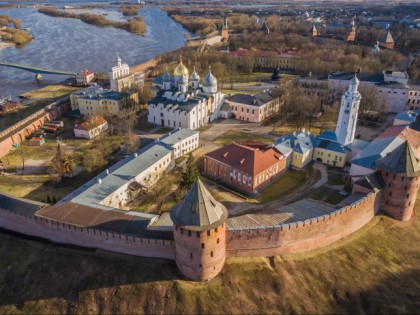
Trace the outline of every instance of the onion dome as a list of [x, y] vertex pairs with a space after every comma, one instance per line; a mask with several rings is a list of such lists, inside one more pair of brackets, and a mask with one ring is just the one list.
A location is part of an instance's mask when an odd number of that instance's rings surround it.
[[353, 85], [357, 85], [359, 84], [359, 80], [356, 75], [356, 73], [352, 79], [351, 78], [350, 84]]
[[194, 70], [190, 77], [190, 80], [194, 81], [198, 81], [200, 80], [200, 76], [198, 74], [195, 69], [195, 68], [194, 66]]
[[180, 57], [180, 62], [177, 66], [174, 71], [174, 76], [184, 76], [182, 75], [188, 76], [189, 74], [189, 72], [187, 68], [182, 62], [181, 58]]
[[194, 231], [205, 231], [219, 226], [225, 222], [228, 216], [228, 212], [224, 205], [216, 201], [201, 181], [198, 179], [192, 186], [188, 193], [181, 202], [172, 208], [170, 216], [175, 225]]
[[162, 78], [163, 82], [168, 82], [172, 81], [172, 78], [169, 72], [168, 73], [168, 69], [163, 76]]
[[213, 75], [211, 72], [210, 68], [209, 70], [209, 72], [206, 76], [203, 81], [204, 86], [208, 87], [210, 86], [215, 87], [213, 86], [217, 86], [217, 80]]

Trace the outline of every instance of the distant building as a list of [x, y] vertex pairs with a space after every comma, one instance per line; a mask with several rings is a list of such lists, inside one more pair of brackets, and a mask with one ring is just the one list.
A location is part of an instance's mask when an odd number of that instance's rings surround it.
[[261, 31], [266, 34], [268, 35], [270, 32], [270, 31], [265, 19], [264, 19], [262, 23], [262, 25], [260, 29], [260, 31]]
[[417, 110], [420, 109], [420, 85], [415, 85], [409, 84], [408, 87], [408, 92], [407, 109], [413, 110]]
[[231, 96], [226, 99], [226, 103], [228, 103], [232, 114], [235, 119], [242, 120], [250, 122], [255, 122], [259, 123], [272, 116], [279, 112], [280, 108], [280, 103], [279, 98], [273, 95], [270, 90], [259, 93], [255, 96], [244, 94], [236, 94]]
[[347, 43], [354, 43], [356, 40], [356, 27], [354, 17], [351, 22], [351, 29], [348, 35], [345, 37], [344, 42]]
[[348, 159], [350, 149], [338, 142], [335, 132], [331, 131], [323, 131], [314, 141], [314, 147], [313, 160], [317, 160], [325, 164], [340, 168], [344, 167]]
[[229, 37], [228, 24], [227, 17], [225, 17], [223, 26], [222, 27], [220, 33], [222, 43], [223, 42], [227, 42]]
[[372, 55], [375, 56], [379, 54], [380, 50], [380, 45], [378, 40], [373, 47], [372, 50]]
[[224, 96], [218, 88], [218, 82], [210, 70], [203, 80], [203, 84], [200, 84], [200, 77], [195, 70], [190, 76], [186, 66], [181, 61], [175, 69], [173, 78], [168, 71], [161, 77], [154, 81], [154, 85], [160, 89], [157, 93], [156, 97], [149, 102], [149, 107], [148, 122], [154, 124], [172, 128], [178, 128], [195, 129], [204, 126], [213, 121], [220, 116], [220, 109], [224, 101]]
[[251, 194], [256, 194], [268, 186], [276, 178], [286, 171], [286, 157], [275, 148], [264, 143], [256, 141], [250, 141], [239, 143], [235, 142], [224, 147], [211, 152], [205, 155], [204, 164], [204, 174], [222, 182], [238, 190]]
[[123, 64], [120, 57], [117, 56], [116, 62], [115, 66], [111, 68], [111, 70], [109, 74], [110, 78], [110, 84], [111, 90], [121, 92], [121, 91], [130, 89], [131, 86], [139, 80], [134, 74], [130, 73], [130, 69], [128, 64]]
[[390, 30], [388, 30], [387, 33], [380, 37], [379, 42], [379, 46], [386, 49], [394, 49], [394, 45], [395, 45], [393, 38], [390, 32]]
[[5, 112], [12, 111], [17, 109], [22, 105], [18, 102], [14, 101], [13, 102], [11, 98], [0, 98], [0, 111]]
[[419, 117], [420, 119], [420, 110], [410, 110], [408, 111], [404, 111], [397, 114], [394, 119], [393, 125], [408, 125], [416, 121], [417, 117]]
[[319, 35], [318, 31], [315, 25], [316, 24], [312, 24], [312, 26], [310, 30], [309, 31], [309, 39], [312, 40], [316, 37], [320, 36]]
[[113, 115], [117, 115], [123, 107], [130, 106], [132, 102], [137, 102], [138, 98], [137, 94], [132, 94], [125, 92], [120, 92], [104, 89], [96, 84], [86, 88], [75, 92], [70, 95], [71, 106], [72, 110], [78, 110], [83, 115], [87, 116], [102, 115], [106, 116]]
[[278, 69], [287, 71], [291, 71], [296, 69], [297, 63], [300, 59], [299, 51], [296, 49], [292, 49], [286, 50], [280, 53], [273, 51], [249, 50], [241, 48], [240, 49], [230, 52], [230, 55], [238, 59], [238, 64], [243, 66], [247, 63], [252, 63], [253, 69], [257, 71], [272, 71], [278, 68]]
[[97, 136], [104, 131], [108, 130], [108, 124], [106, 120], [101, 116], [100, 115], [96, 115], [80, 123], [76, 124], [74, 128], [73, 129], [75, 137], [78, 138], [91, 139]]
[[79, 85], [88, 85], [94, 78], [94, 73], [86, 69], [85, 69], [76, 74], [76, 83]]

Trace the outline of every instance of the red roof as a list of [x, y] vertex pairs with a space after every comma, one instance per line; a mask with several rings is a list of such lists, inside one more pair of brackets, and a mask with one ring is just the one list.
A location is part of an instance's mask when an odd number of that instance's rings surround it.
[[86, 70], [81, 71], [80, 74], [82, 75], [86, 75], [86, 76], [94, 73], [90, 71], [86, 69]]
[[238, 170], [253, 176], [257, 175], [278, 163], [279, 161], [285, 158], [282, 154], [273, 147], [269, 147], [264, 143], [256, 141], [250, 141], [252, 142], [233, 143], [209, 153], [205, 156], [218, 161]]
[[400, 135], [401, 133], [405, 128], [405, 126], [401, 126], [399, 125], [397, 126], [392, 126], [388, 128], [381, 134], [377, 137], [378, 139], [392, 137], [394, 138]]
[[84, 130], [88, 131], [96, 128], [108, 122], [101, 116], [97, 115], [79, 124], [76, 124], [74, 129]]
[[292, 49], [286, 50], [280, 53], [275, 51], [269, 51], [253, 50], [249, 50], [241, 48], [238, 48], [240, 49], [230, 52], [231, 55], [239, 56], [248, 55], [263, 56], [284, 57], [297, 57], [298, 53], [298, 49]]

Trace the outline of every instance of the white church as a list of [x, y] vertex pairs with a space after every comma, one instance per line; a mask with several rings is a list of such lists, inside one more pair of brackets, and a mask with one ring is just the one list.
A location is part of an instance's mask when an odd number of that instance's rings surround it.
[[116, 63], [111, 69], [109, 73], [110, 81], [110, 86], [111, 90], [119, 92], [130, 89], [133, 84], [142, 84], [143, 80], [134, 74], [130, 73], [130, 69], [128, 64], [122, 62], [121, 58], [117, 54]]
[[218, 90], [218, 83], [216, 79], [210, 70], [200, 84], [200, 77], [195, 69], [191, 75], [181, 59], [174, 71], [173, 76], [167, 71], [163, 76], [157, 79], [153, 84], [159, 88], [156, 97], [149, 102], [149, 107], [148, 122], [154, 124], [172, 128], [184, 128], [193, 130], [201, 127], [213, 121], [219, 117], [221, 108], [225, 95]]

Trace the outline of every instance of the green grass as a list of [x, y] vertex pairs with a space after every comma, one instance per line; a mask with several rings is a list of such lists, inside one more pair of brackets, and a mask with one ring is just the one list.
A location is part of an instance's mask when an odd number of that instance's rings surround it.
[[[0, 313], [15, 314], [42, 313], [135, 313], [172, 314], [187, 313], [202, 314], [217, 313], [240, 314], [244, 313], [263, 314], [271, 313], [298, 314], [331, 314], [344, 313], [361, 314], [418, 313], [420, 306], [420, 289], [418, 264], [420, 257], [420, 225], [418, 215], [411, 223], [400, 223], [380, 215], [361, 230], [328, 247], [306, 253], [278, 256], [270, 259], [260, 258], [229, 258], [222, 272], [213, 280], [201, 283], [183, 280], [173, 261], [115, 254], [98, 250], [84, 250], [25, 239], [15, 235], [0, 233]], [[420, 210], [419, 197], [416, 208]]]
[[316, 189], [310, 193], [307, 197], [317, 200], [318, 200], [331, 204], [335, 205], [339, 203], [347, 197], [340, 194], [337, 190], [324, 186], [323, 186]]
[[242, 132], [234, 130], [228, 130], [220, 136], [216, 138], [213, 142], [218, 145], [223, 146], [231, 143], [235, 141], [260, 141], [268, 144], [272, 144], [274, 139], [266, 137], [249, 133]]
[[262, 203], [266, 203], [278, 199], [282, 196], [289, 193], [305, 183], [310, 176], [313, 170], [310, 166], [304, 171], [296, 171], [292, 169], [288, 171], [276, 181], [263, 191], [260, 196], [257, 200]]

